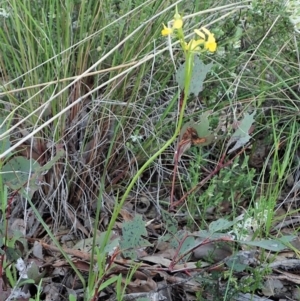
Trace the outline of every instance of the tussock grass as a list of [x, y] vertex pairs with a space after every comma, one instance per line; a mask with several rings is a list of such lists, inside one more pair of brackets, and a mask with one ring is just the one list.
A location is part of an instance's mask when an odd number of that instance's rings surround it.
[[[150, 111], [158, 123], [165, 106], [159, 99], [170, 73], [164, 76], [164, 83], [160, 83], [161, 74], [154, 76], [155, 54], [147, 64], [147, 56], [153, 52], [153, 38], [160, 31], [157, 26], [153, 27], [154, 21], [146, 21], [148, 17], [163, 9], [151, 0], [133, 9], [125, 5], [115, 6], [108, 2], [102, 1], [95, 5], [90, 2], [78, 4], [67, 2], [64, 6], [58, 0], [47, 4], [38, 2], [34, 8], [30, 2], [14, 1], [6, 4], [13, 17], [2, 20], [4, 26], [2, 31], [4, 52], [1, 68], [4, 82], [3, 93], [7, 99], [5, 103], [9, 110], [16, 108], [13, 112], [14, 123], [26, 130], [15, 138], [16, 142], [31, 132], [40, 128], [36, 137], [31, 139], [31, 146], [25, 141], [25, 147], [31, 149], [36, 153], [35, 157], [42, 163], [48, 162], [58, 145], [66, 150], [67, 157], [47, 176], [45, 188], [41, 190], [43, 199], [48, 205], [52, 216], [58, 226], [64, 220], [76, 225], [74, 218], [80, 211], [85, 212], [82, 218], [86, 220], [90, 207], [97, 201], [101, 181], [105, 187], [111, 187], [106, 193], [114, 192], [115, 185], [122, 190], [119, 182], [126, 186], [126, 182], [137, 167], [136, 158], [147, 156], [146, 150], [139, 150], [130, 139], [131, 136], [151, 137], [152, 143], [156, 140], [156, 130], [152, 118], [147, 117]], [[20, 88], [21, 83], [22, 91], [13, 94], [8, 92]], [[146, 26], [140, 24], [137, 15], [144, 20]], [[123, 14], [119, 18], [118, 10]], [[156, 114], [152, 113], [155, 105]], [[19, 148], [24, 148], [24, 141]], [[93, 74], [85, 76], [88, 72]]]

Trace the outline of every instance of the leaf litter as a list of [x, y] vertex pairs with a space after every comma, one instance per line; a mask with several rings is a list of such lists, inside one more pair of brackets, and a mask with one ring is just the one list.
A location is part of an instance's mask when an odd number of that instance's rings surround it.
[[[267, 252], [276, 259], [267, 266], [273, 270], [273, 276], [268, 275], [264, 277], [261, 293], [267, 298], [275, 296], [287, 287], [286, 282], [296, 284], [300, 283], [299, 277], [295, 274], [295, 269], [300, 268], [300, 263], [292, 259], [293, 249], [298, 248], [296, 236], [286, 234], [268, 239], [256, 239], [252, 232], [248, 234], [248, 240], [240, 240], [233, 235], [235, 227], [240, 223], [241, 219], [229, 220], [223, 217], [217, 218], [208, 224], [206, 229], [190, 232], [174, 212], [162, 207], [158, 209], [159, 214], [153, 220], [153, 212], [148, 216], [150, 204], [139, 215], [129, 201], [122, 209], [121, 214], [124, 220], [116, 224], [116, 228], [109, 238], [108, 242], [103, 250], [108, 262], [110, 278], [114, 275], [122, 275], [122, 282], [126, 283], [126, 277], [133, 265], [138, 264], [132, 279], [128, 284], [124, 300], [158, 300], [194, 300], [197, 291], [210, 298], [212, 288], [217, 282], [210, 276], [217, 272], [221, 281], [226, 270], [230, 270], [237, 274], [242, 272], [252, 276], [254, 270], [265, 268], [259, 259], [261, 252]], [[55, 277], [64, 277], [70, 285], [67, 289], [78, 298], [82, 296], [80, 283], [76, 282], [68, 263], [60, 256], [56, 257], [60, 252], [52, 243], [48, 244], [36, 238], [28, 241], [33, 244], [33, 249], [29, 251], [24, 240], [17, 233], [17, 228], [10, 228], [20, 249], [16, 254], [13, 247], [7, 247], [5, 252], [8, 259], [13, 262], [22, 259], [26, 274], [36, 285], [46, 274]], [[22, 157], [16, 157], [7, 163], [5, 169], [4, 182], [10, 187], [18, 190], [29, 181], [29, 185], [37, 189], [36, 180], [39, 176], [44, 176], [64, 155], [64, 151], [60, 150], [50, 161], [42, 166], [37, 161], [30, 161]], [[68, 234], [57, 234], [60, 238], [63, 248], [77, 268], [84, 273], [90, 271], [91, 251], [93, 244], [93, 236], [78, 241]], [[233, 126], [235, 130], [227, 143], [227, 147], [234, 145], [227, 153], [232, 154], [249, 143], [253, 127], [255, 112], [245, 113], [243, 118]], [[209, 123], [209, 114], [207, 113], [200, 118], [200, 122], [196, 123], [191, 122], [184, 125], [179, 139], [182, 140], [184, 132], [189, 128], [193, 128], [197, 134], [195, 138], [212, 137], [200, 146], [211, 145], [221, 138], [216, 132], [221, 128], [220, 123], [214, 131]], [[44, 286], [44, 291], [47, 297], [53, 300], [61, 293], [57, 284], [51, 282]], [[14, 296], [15, 300], [21, 300], [26, 295], [24, 284], [13, 291], [2, 296]], [[107, 232], [98, 232], [95, 246], [98, 250], [103, 245]], [[102, 295], [112, 300], [116, 297], [104, 288]], [[246, 300], [248, 295], [239, 293], [233, 300]], [[13, 178], [16, 169], [21, 170], [26, 176]], [[226, 280], [221, 286], [216, 294], [222, 295], [226, 287]], [[254, 300], [270, 300], [256, 295]], [[184, 157], [187, 148], [179, 155]], [[49, 252], [57, 255], [49, 257]], [[25, 259], [24, 250], [28, 251]], [[191, 145], [199, 146], [191, 141]], [[145, 194], [141, 199], [145, 202]], [[40, 266], [46, 267], [40, 271]]]

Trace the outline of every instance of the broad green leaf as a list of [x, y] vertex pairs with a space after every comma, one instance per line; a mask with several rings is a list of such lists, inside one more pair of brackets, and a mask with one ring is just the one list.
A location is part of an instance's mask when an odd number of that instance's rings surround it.
[[222, 231], [226, 230], [236, 223], [235, 221], [230, 221], [221, 218], [217, 220], [212, 222], [211, 223], [209, 226], [209, 232], [213, 233]]
[[142, 248], [153, 245], [146, 240], [147, 239], [142, 238], [142, 235], [147, 237], [147, 231], [145, 227], [145, 223], [142, 219], [142, 215], [136, 215], [132, 221], [124, 222], [123, 226], [122, 227], [122, 232], [123, 236], [120, 242], [120, 246], [123, 251], [122, 252], [125, 258], [137, 259], [137, 255], [135, 251], [135, 249]]
[[231, 137], [228, 143], [228, 146], [233, 143], [235, 142], [235, 144], [227, 153], [231, 153], [239, 148], [244, 146], [250, 140], [251, 136], [249, 135], [249, 131], [254, 121], [254, 116], [257, 112], [255, 110], [252, 114], [246, 113], [245, 114], [243, 119], [241, 120], [239, 125], [235, 132]]
[[290, 243], [294, 238], [295, 240], [295, 236], [282, 236], [284, 237], [273, 239], [268, 240], [250, 241], [240, 241], [241, 244], [259, 247], [267, 250], [275, 252], [279, 252], [287, 248], [288, 243]]
[[32, 159], [28, 159], [22, 156], [17, 156], [8, 161], [3, 167], [0, 173], [1, 173], [3, 179], [3, 183], [7, 186], [14, 190], [18, 190], [24, 186], [29, 182], [28, 186], [30, 189], [29, 194], [32, 195], [39, 188], [39, 184], [42, 178], [42, 175], [50, 169], [51, 169], [53, 165], [65, 155], [65, 151], [61, 149], [62, 150], [58, 150], [56, 155], [44, 165], [42, 166], [36, 161]]
[[177, 220], [168, 212], [164, 210], [161, 210], [162, 219], [165, 225], [167, 231], [171, 234], [176, 234], [178, 231], [178, 227]]
[[5, 251], [6, 257], [7, 255], [7, 260], [11, 262], [15, 261], [22, 256], [21, 251], [18, 249], [14, 247], [7, 247]]
[[199, 137], [206, 137], [212, 134], [213, 133], [209, 130], [210, 124], [209, 126], [209, 121], [208, 117], [212, 114], [212, 111], [210, 110], [205, 112], [199, 117], [200, 121], [200, 122], [195, 125], [195, 128]]
[[[207, 128], [209, 128], [209, 124], [208, 119], [204, 117], [203, 120], [203, 122], [198, 123], [191, 121], [184, 124], [181, 129], [179, 138], [181, 142], [182, 138], [183, 140], [183, 135], [184, 135], [188, 128], [192, 128], [196, 130], [198, 136], [202, 138], [210, 135], [213, 133]], [[200, 118], [202, 117], [201, 115]]]
[[178, 255], [180, 258], [180, 255], [187, 254], [187, 255], [183, 257], [182, 262], [187, 261], [189, 256], [191, 255], [191, 251], [190, 254], [188, 251], [195, 247], [196, 241], [195, 242], [195, 237], [192, 236], [191, 237], [189, 232], [182, 230], [183, 231], [179, 231], [170, 241], [170, 245], [173, 249], [177, 250], [180, 246], [180, 250], [178, 250]]
[[[197, 55], [195, 55], [194, 58], [193, 72], [192, 73], [189, 91], [188, 95], [189, 95], [193, 94], [197, 96], [203, 89], [203, 83], [205, 79], [207, 74], [211, 69], [213, 65], [213, 63], [206, 65], [201, 61]], [[182, 63], [184, 64], [180, 65], [177, 71], [176, 76], [176, 80], [179, 86], [182, 90], [184, 90], [185, 82], [185, 69], [186, 63]]]
[[180, 249], [179, 254], [183, 254], [195, 247], [195, 237], [191, 236], [189, 236], [185, 238], [183, 244], [182, 242], [181, 247]]
[[179, 252], [179, 256], [185, 254], [187, 255], [182, 258], [181, 262], [186, 262], [189, 258], [192, 253], [190, 252], [195, 246], [196, 242], [194, 237], [190, 236], [189, 236], [185, 238], [180, 248]]
[[205, 112], [199, 116], [199, 122], [195, 123], [197, 122], [192, 121], [185, 123], [182, 127], [180, 132], [179, 141], [182, 141], [184, 135], [188, 128], [192, 128], [195, 129], [199, 138], [205, 138], [205, 141], [201, 142], [198, 146], [204, 146], [209, 145], [215, 142], [218, 138], [217, 134], [213, 133], [210, 129], [209, 131], [210, 126], [208, 117], [211, 115], [212, 111], [207, 111]]
[[35, 262], [33, 261], [31, 261], [30, 265], [27, 269], [27, 274], [28, 278], [34, 280], [35, 284], [38, 284], [43, 277], [44, 277], [46, 273], [46, 268], [44, 271], [40, 272], [39, 268]]
[[229, 257], [229, 258], [225, 260], [225, 264], [234, 271], [237, 272], [241, 272], [245, 270], [245, 269], [250, 266], [242, 262], [237, 254], [235, 254]]
[[[83, 239], [77, 242], [73, 249], [83, 251], [89, 253], [91, 252], [93, 245], [93, 237], [90, 238], [84, 239]], [[119, 245], [119, 237], [111, 232], [108, 242], [104, 248], [104, 252], [110, 253], [109, 252], [113, 251], [113, 249]], [[94, 248], [101, 248], [105, 239], [106, 235], [106, 231], [96, 236]]]
[[[23, 186], [35, 175], [37, 175], [37, 171], [40, 167], [39, 163], [32, 159], [29, 160], [22, 156], [16, 156], [7, 162], [3, 167], [0, 173], [2, 174], [3, 183], [9, 187], [14, 190], [19, 190]], [[33, 189], [33, 188], [30, 184], [30, 188]]]
[[76, 295], [70, 294], [69, 295], [69, 301], [76, 301], [77, 299]]
[[226, 238], [226, 240], [231, 240], [231, 236], [228, 234], [217, 232], [213, 232], [213, 233], [209, 231], [203, 230], [199, 230], [201, 231], [197, 231], [196, 235], [202, 239], [204, 239], [217, 240]]

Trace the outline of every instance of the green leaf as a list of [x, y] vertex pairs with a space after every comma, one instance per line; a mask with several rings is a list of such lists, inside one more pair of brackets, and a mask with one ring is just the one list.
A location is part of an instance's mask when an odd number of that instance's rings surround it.
[[255, 110], [252, 114], [246, 113], [245, 114], [243, 119], [241, 120], [239, 125], [234, 134], [233, 134], [228, 142], [227, 146], [235, 142], [235, 144], [228, 152], [229, 154], [236, 150], [237, 149], [244, 146], [249, 141], [251, 137], [249, 134], [250, 129], [254, 121], [255, 121], [253, 117], [256, 113], [256, 111]]
[[275, 239], [266, 240], [254, 241], [240, 241], [241, 244], [259, 247], [267, 250], [275, 252], [279, 252], [287, 248], [287, 244], [291, 242], [297, 236], [283, 236], [283, 237]]
[[[94, 237], [93, 239], [93, 237], [85, 239], [78, 241], [72, 249], [77, 250], [83, 251], [89, 253], [90, 253], [93, 247], [97, 248], [99, 248], [102, 246], [106, 236], [107, 231], [104, 232], [102, 232], [99, 236], [97, 233], [97, 236], [95, 240], [95, 245], [93, 246]], [[114, 250], [114, 248], [118, 246], [119, 244], [119, 237], [111, 233], [108, 241], [103, 251], [108, 253]]]
[[142, 248], [145, 247], [153, 245], [151, 244], [141, 236], [147, 236], [147, 231], [145, 227], [145, 223], [142, 219], [142, 215], [136, 215], [132, 221], [124, 222], [124, 223], [122, 227], [122, 232], [123, 236], [120, 242], [120, 246], [123, 251], [122, 254], [123, 252], [124, 257], [133, 259], [137, 259], [137, 255], [134, 249]]
[[213, 233], [209, 231], [203, 230], [201, 230], [196, 233], [198, 237], [202, 238], [203, 239], [217, 240], [220, 239], [225, 238], [223, 237], [229, 238], [229, 235], [227, 234], [222, 233], [218, 232], [213, 232]]
[[221, 218], [217, 220], [212, 222], [211, 223], [209, 226], [209, 232], [213, 233], [222, 231], [226, 230], [236, 223], [235, 221], [230, 221]]
[[195, 128], [199, 137], [206, 137], [212, 134], [212, 133], [209, 129], [210, 126], [208, 117], [212, 114], [212, 111], [210, 110], [208, 111], [207, 111], [202, 114], [201, 114], [199, 118], [200, 122], [195, 125]]
[[186, 237], [188, 238], [185, 238], [184, 242], [183, 242], [179, 251], [179, 255], [187, 254], [183, 257], [181, 262], [186, 262], [189, 258], [192, 253], [190, 252], [195, 246], [196, 242], [194, 237], [190, 236]]
[[[213, 65], [213, 63], [206, 65], [200, 60], [198, 56], [194, 55], [194, 62], [190, 85], [188, 95], [194, 94], [196, 97], [203, 89], [203, 83], [205, 79], [207, 74], [211, 69]], [[186, 62], [179, 66], [179, 67], [176, 74], [176, 80], [179, 86], [182, 90], [184, 90], [185, 84], [185, 70]]]
[[2, 168], [1, 173], [3, 179], [3, 183], [7, 186], [14, 190], [18, 190], [25, 185], [29, 180], [30, 196], [37, 190], [38, 190], [42, 175], [46, 172], [60, 159], [65, 155], [65, 151], [62, 149], [58, 150], [56, 155], [44, 165], [42, 166], [36, 161], [33, 159], [28, 160], [28, 159], [22, 156], [17, 156], [8, 161]]
[[118, 276], [114, 276], [110, 278], [100, 285], [99, 291], [102, 291], [109, 286], [114, 283], [117, 282], [120, 276], [119, 274]]
[[178, 227], [177, 220], [168, 212], [164, 210], [161, 210], [162, 219], [165, 224], [166, 229], [169, 233], [174, 234], [176, 234], [178, 231]]
[[196, 241], [194, 237], [192, 236], [187, 236], [191, 234], [190, 233], [186, 231], [182, 231], [178, 232], [177, 230], [177, 234], [170, 240], [170, 245], [173, 249], [177, 250], [179, 247], [180, 246], [180, 250], [178, 250], [178, 256], [185, 254], [187, 254], [188, 255], [184, 256], [181, 262], [187, 261], [191, 254], [191, 252], [189, 253], [188, 251], [193, 249], [195, 247], [196, 243]]
[[69, 296], [69, 301], [76, 301], [77, 299], [77, 297], [75, 295], [71, 294]]
[[211, 110], [205, 112], [199, 116], [199, 122], [195, 123], [197, 122], [192, 121], [185, 123], [182, 127], [180, 132], [179, 141], [182, 141], [184, 135], [188, 128], [192, 128], [195, 129], [199, 138], [205, 138], [205, 141], [200, 144], [199, 146], [204, 146], [209, 145], [217, 141], [218, 137], [218, 135], [210, 130], [209, 131], [210, 125], [208, 117], [212, 114]]
[[40, 273], [38, 265], [33, 261], [31, 261], [30, 265], [27, 270], [27, 274], [28, 278], [34, 280], [35, 284], [38, 284], [43, 277], [45, 276], [46, 272], [46, 270], [45, 270], [41, 272]]
[[[1, 138], [0, 143], [0, 151], [1, 153], [5, 151], [10, 148], [10, 143], [9, 136], [7, 137]], [[9, 127], [9, 122], [5, 122], [5, 118], [1, 117], [0, 118], [0, 135], [1, 135], [6, 132]]]
[[245, 270], [245, 269], [249, 267], [249, 265], [244, 264], [236, 254], [233, 255], [229, 257], [229, 258], [225, 260], [225, 264], [234, 271], [237, 272], [241, 272]]
[[22, 256], [21, 252], [18, 249], [10, 247], [7, 247], [5, 253], [7, 257], [8, 261], [13, 262], [15, 261]]
[[[1, 171], [2, 179], [3, 179], [3, 183], [9, 187], [14, 190], [18, 190], [30, 180], [37, 172], [40, 167], [39, 163], [32, 159], [29, 160], [22, 156], [16, 156], [7, 162], [3, 167]], [[32, 189], [38, 189], [38, 187], [30, 187]]]

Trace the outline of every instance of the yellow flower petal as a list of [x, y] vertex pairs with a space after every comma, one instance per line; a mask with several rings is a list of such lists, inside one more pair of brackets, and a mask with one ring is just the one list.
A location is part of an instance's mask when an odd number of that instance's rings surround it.
[[209, 36], [213, 34], [207, 29], [208, 28], [203, 27], [199, 29], [205, 33], [205, 34]]
[[206, 42], [205, 44], [205, 48], [211, 52], [215, 52], [217, 47], [217, 46], [216, 42]]
[[194, 46], [198, 46], [202, 44], [205, 44], [205, 40], [201, 39], [197, 39], [199, 40], [195, 40], [194, 45]]
[[205, 44], [205, 48], [212, 52], [215, 52], [217, 47], [217, 43], [216, 42], [213, 34], [211, 32], [210, 35], [209, 35], [206, 43]]
[[205, 34], [200, 31], [201, 30], [195, 29], [194, 32], [203, 39], [205, 39]]
[[205, 49], [210, 51], [211, 52], [215, 52], [217, 48], [217, 44], [214, 37], [214, 34], [209, 31], [209, 30], [204, 27], [203, 27], [199, 29], [201, 30], [195, 29], [194, 32], [203, 39], [205, 39], [205, 41], [204, 45]]
[[162, 31], [161, 32], [162, 36], [167, 36], [171, 34], [173, 33], [171, 32], [173, 32], [171, 28], [169, 28], [163, 24], [163, 28], [164, 27]]

